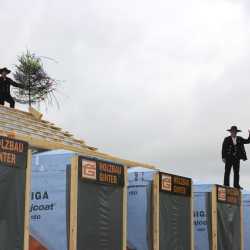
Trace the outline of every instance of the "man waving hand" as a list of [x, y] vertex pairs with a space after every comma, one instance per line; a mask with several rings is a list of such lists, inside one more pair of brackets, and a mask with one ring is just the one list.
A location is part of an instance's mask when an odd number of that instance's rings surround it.
[[236, 135], [239, 131], [240, 133], [242, 131], [237, 128], [237, 126], [232, 126], [231, 128], [226, 131], [230, 131], [230, 136], [226, 137], [223, 142], [222, 149], [222, 157], [224, 164], [225, 162], [224, 184], [226, 186], [230, 186], [230, 175], [231, 169], [233, 166], [234, 176], [234, 187], [236, 188], [243, 189], [239, 184], [240, 161], [241, 160], [247, 160], [247, 157], [245, 149], [244, 144], [249, 144], [250, 142], [250, 130], [248, 130], [249, 134], [248, 140]]

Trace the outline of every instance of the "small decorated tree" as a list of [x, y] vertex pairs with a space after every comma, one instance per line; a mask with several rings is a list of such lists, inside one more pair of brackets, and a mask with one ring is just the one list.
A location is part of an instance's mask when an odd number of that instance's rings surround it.
[[33, 53], [26, 51], [27, 52], [18, 57], [19, 64], [15, 65], [16, 71], [15, 69], [14, 75], [15, 81], [22, 87], [14, 89], [14, 93], [16, 101], [23, 104], [27, 104], [31, 107], [32, 104], [40, 104], [42, 101], [48, 104], [52, 104], [54, 100], [58, 103], [54, 93], [55, 93], [57, 85], [57, 81], [49, 76], [45, 71], [40, 57], [37, 56]]

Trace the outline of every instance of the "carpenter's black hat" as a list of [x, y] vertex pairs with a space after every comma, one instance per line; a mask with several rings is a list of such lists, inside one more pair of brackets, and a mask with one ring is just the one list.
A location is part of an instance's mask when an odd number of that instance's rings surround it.
[[231, 126], [231, 128], [226, 131], [232, 132], [231, 131], [239, 132], [243, 132], [236, 127], [238, 126]]
[[4, 67], [5, 68], [0, 68], [0, 74], [3, 74], [1, 73], [6, 72], [8, 74], [11, 72], [8, 68]]

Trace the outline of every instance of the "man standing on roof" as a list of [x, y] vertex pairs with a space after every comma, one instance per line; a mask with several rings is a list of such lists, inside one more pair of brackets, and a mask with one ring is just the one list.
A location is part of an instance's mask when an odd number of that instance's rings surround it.
[[240, 159], [241, 160], [247, 160], [247, 157], [245, 149], [244, 144], [249, 144], [250, 142], [250, 130], [248, 130], [249, 134], [248, 140], [236, 135], [236, 134], [242, 130], [238, 130], [237, 126], [232, 126], [231, 128], [226, 131], [230, 131], [230, 136], [226, 137], [223, 142], [222, 149], [222, 159], [225, 164], [224, 183], [225, 186], [230, 186], [230, 175], [231, 169], [233, 166], [234, 176], [234, 187], [236, 188], [243, 189], [239, 184]]
[[5, 101], [9, 103], [11, 108], [14, 108], [15, 106], [15, 102], [13, 98], [10, 93], [10, 85], [14, 86], [15, 87], [20, 87], [20, 85], [12, 80], [11, 78], [7, 77], [7, 76], [11, 71], [5, 67], [0, 69], [0, 104], [3, 105]]

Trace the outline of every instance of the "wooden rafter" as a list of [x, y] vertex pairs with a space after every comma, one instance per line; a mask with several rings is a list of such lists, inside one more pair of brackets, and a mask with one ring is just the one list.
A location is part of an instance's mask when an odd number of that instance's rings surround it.
[[42, 115], [40, 113], [33, 109], [28, 112], [10, 108], [0, 105], [0, 135], [12, 137], [19, 140], [23, 140], [28, 142], [32, 148], [36, 149], [47, 150], [63, 149], [71, 151], [88, 156], [102, 158], [107, 160], [111, 160], [125, 165], [129, 167], [140, 166], [148, 168], [156, 168], [152, 165], [124, 159], [105, 153], [101, 152], [96, 148], [92, 146], [87, 145], [85, 141], [74, 137], [70, 132], [66, 131], [54, 124], [42, 119]]

